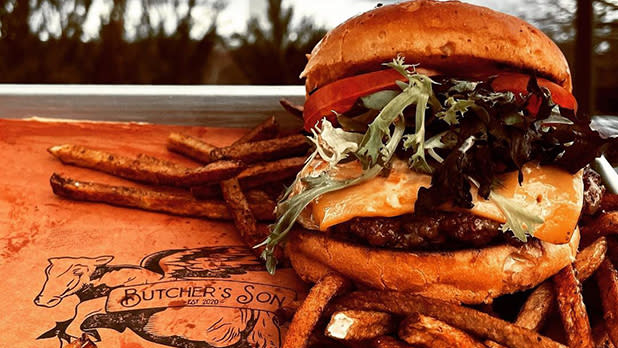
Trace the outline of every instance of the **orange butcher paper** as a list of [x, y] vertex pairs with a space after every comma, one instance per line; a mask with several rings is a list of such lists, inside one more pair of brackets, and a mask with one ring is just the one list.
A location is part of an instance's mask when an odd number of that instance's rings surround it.
[[243, 244], [231, 223], [173, 216], [95, 203], [69, 201], [54, 195], [49, 184], [50, 175], [55, 172], [74, 178], [117, 185], [137, 186], [130, 182], [91, 170], [64, 165], [45, 150], [57, 144], [77, 144], [129, 156], [144, 153], [187, 165], [197, 165], [165, 149], [169, 132], [179, 132], [201, 137], [218, 146], [230, 144], [247, 130], [117, 123], [73, 122], [55, 122], [35, 120], [0, 120], [0, 156], [2, 163], [0, 178], [0, 301], [1, 347], [59, 348], [85, 334], [99, 347], [141, 348], [146, 347], [281, 347], [287, 326], [280, 325], [275, 313], [281, 307], [303, 298], [307, 289], [290, 268], [278, 269], [275, 276], [270, 276], [248, 247]]

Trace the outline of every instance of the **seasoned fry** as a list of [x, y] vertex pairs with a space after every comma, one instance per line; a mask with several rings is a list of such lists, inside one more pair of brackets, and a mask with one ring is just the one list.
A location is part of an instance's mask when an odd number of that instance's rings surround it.
[[590, 322], [586, 310], [581, 291], [580, 284], [576, 277], [573, 265], [568, 265], [559, 272], [553, 278], [554, 288], [558, 305], [569, 347], [593, 348], [593, 343]]
[[618, 347], [618, 274], [610, 261], [607, 258], [601, 265], [596, 274], [596, 279], [600, 290], [601, 300], [604, 312], [604, 316], [605, 323], [609, 337], [613, 344]]
[[248, 246], [252, 246], [256, 244], [260, 241], [260, 237], [257, 234], [257, 222], [251, 210], [248, 202], [244, 194], [241, 190], [237, 178], [221, 181], [221, 188], [224, 200], [230, 211], [235, 225], [240, 234], [241, 238]]
[[505, 348], [504, 346], [490, 340], [487, 340], [483, 342], [484, 345], [489, 348]]
[[207, 143], [198, 138], [192, 136], [176, 133], [171, 133], [168, 137], [167, 148], [169, 150], [183, 155], [202, 163], [209, 163], [215, 160], [211, 155], [212, 150], [216, 148], [215, 146]]
[[478, 341], [468, 334], [443, 322], [427, 316], [417, 313], [413, 313], [406, 318], [401, 324], [399, 330], [399, 337], [403, 340], [410, 344], [428, 347], [444, 348], [459, 347], [486, 348], [483, 344]]
[[594, 327], [592, 331], [592, 334], [594, 342], [594, 348], [616, 348], [613, 344], [610, 339], [606, 329], [605, 323], [601, 322]]
[[141, 162], [159, 166], [173, 168], [181, 169], [185, 169], [187, 168], [179, 164], [174, 162], [158, 158], [147, 154], [141, 153], [137, 155], [137, 159]]
[[413, 347], [404, 342], [398, 340], [390, 336], [383, 336], [375, 339], [371, 341], [370, 346], [373, 348], [411, 348]]
[[276, 137], [279, 131], [279, 125], [274, 116], [271, 116], [237, 140], [233, 144], [233, 145], [269, 139]]
[[[180, 192], [161, 192], [143, 188], [139, 188], [109, 185], [91, 182], [79, 181], [64, 177], [55, 173], [49, 179], [54, 193], [60, 196], [75, 200], [97, 202], [120, 206], [167, 213], [176, 215], [225, 220], [231, 220], [232, 216], [224, 203], [219, 201], [198, 201], [188, 193]], [[273, 212], [274, 206], [253, 201], [250, 206], [257, 219], [263, 221], [270, 221], [274, 219]]]
[[[245, 190], [252, 188], [264, 186], [266, 184], [274, 183], [294, 177], [302, 168], [305, 161], [305, 157], [292, 157], [270, 162], [257, 163], [243, 170], [238, 176], [241, 187]], [[204, 185], [192, 187], [191, 190], [195, 197], [202, 199], [216, 198], [221, 196], [219, 188], [215, 185]]]
[[605, 211], [617, 211], [618, 209], [618, 194], [614, 194], [607, 192], [603, 195], [600, 206], [600, 208]]
[[280, 98], [280, 103], [283, 108], [291, 114], [297, 117], [302, 118], [303, 116], [304, 107], [301, 105], [297, 105], [288, 100], [284, 98], [282, 98], [281, 100]]
[[328, 274], [314, 285], [294, 316], [288, 330], [283, 348], [301, 348], [306, 347], [310, 335], [322, 314], [326, 306], [334, 296], [346, 290], [350, 285], [348, 280], [336, 274]]
[[608, 248], [608, 243], [606, 237], [601, 237], [588, 246], [577, 254], [574, 266], [576, 271], [577, 279], [581, 282], [585, 281], [596, 272], [606, 257]]
[[[269, 233], [259, 232], [256, 220], [251, 210], [246, 197], [241, 189], [238, 178], [231, 178], [220, 183], [220, 187], [222, 192], [223, 197], [233, 217], [234, 224], [239, 232], [242, 240], [255, 252], [259, 254], [262, 251], [252, 247], [260, 242]], [[243, 144], [248, 142], [272, 138], [278, 134], [278, 124], [273, 116], [263, 122], [236, 141], [233, 145]], [[268, 197], [265, 201], [273, 202], [270, 204], [274, 207], [275, 203]], [[264, 197], [258, 197], [258, 200], [264, 200]]]
[[613, 235], [618, 234], [618, 211], [611, 211], [609, 212], [604, 212], [598, 217], [594, 219], [589, 223], [585, 226], [581, 227], [582, 237], [587, 240], [592, 240], [599, 237], [609, 235]]
[[202, 163], [209, 163], [214, 161], [223, 159], [240, 160], [246, 163], [253, 163], [263, 161], [269, 161], [287, 157], [302, 155], [308, 150], [309, 144], [303, 135], [295, 135], [279, 138], [241, 143], [235, 143], [230, 146], [218, 148], [204, 142], [197, 138], [175, 133], [171, 133], [168, 139], [168, 149], [190, 157]]
[[610, 259], [613, 264], [614, 265], [618, 265], [618, 236], [608, 236], [607, 239], [607, 253], [606, 255], [608, 259]]
[[302, 155], [309, 149], [309, 144], [304, 135], [292, 135], [286, 137], [240, 144], [219, 148], [212, 150], [211, 155], [217, 159], [226, 159], [239, 160], [248, 163], [273, 160], [288, 157]]
[[550, 282], [546, 281], [542, 283], [531, 293], [522, 307], [515, 322], [516, 325], [535, 331], [540, 331], [554, 307], [554, 303], [555, 296], [554, 291]]
[[331, 317], [330, 321], [327, 326], [324, 334], [328, 337], [345, 340], [352, 340], [352, 341], [373, 339], [393, 332], [395, 328], [394, 320], [390, 314], [381, 312], [365, 311], [349, 310], [334, 313]]
[[304, 157], [292, 157], [270, 162], [257, 163], [243, 170], [238, 176], [240, 183], [243, 188], [252, 188], [261, 186], [267, 183], [272, 183], [295, 177], [299, 171], [303, 168], [306, 158]]
[[565, 346], [539, 334], [478, 311], [452, 303], [436, 299], [432, 299], [408, 292], [384, 291], [358, 291], [349, 294], [334, 303], [334, 310], [354, 309], [379, 311], [392, 313], [398, 315], [409, 315], [416, 312], [425, 315], [433, 317], [450, 325], [473, 334], [479, 338], [492, 340], [509, 347], [518, 348], [559, 347]]
[[200, 200], [218, 199], [222, 199], [221, 184], [211, 184], [209, 185], [203, 185], [191, 187], [190, 190], [191, 194], [196, 198]]
[[77, 145], [61, 145], [52, 147], [47, 150], [64, 163], [96, 170], [124, 178], [149, 184], [188, 187], [211, 182], [215, 182], [235, 176], [244, 169], [244, 165], [237, 161], [218, 161], [205, 166], [191, 169], [182, 167], [178, 165], [168, 166], [165, 161], [144, 154], [140, 158], [134, 159]]
[[[554, 304], [555, 295], [551, 283], [548, 280], [540, 285], [532, 292], [523, 306], [515, 322], [516, 325], [535, 331], [539, 331], [543, 325], [552, 309]], [[577, 271], [577, 278], [581, 283], [591, 276], [605, 259], [608, 246], [607, 240], [603, 237], [598, 239], [587, 247], [578, 253], [574, 264]]]
[[250, 190], [246, 191], [245, 195], [250, 202], [264, 202], [269, 204], [270, 205], [275, 206], [276, 202], [265, 192], [261, 190], [253, 189], [254, 190]]

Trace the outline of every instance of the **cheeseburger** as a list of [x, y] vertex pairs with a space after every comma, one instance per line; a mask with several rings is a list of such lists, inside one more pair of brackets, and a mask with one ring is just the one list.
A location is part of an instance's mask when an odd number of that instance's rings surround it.
[[351, 19], [330, 31], [312, 51], [301, 77], [305, 77], [307, 97], [304, 107], [304, 126], [316, 148], [277, 207], [277, 222], [272, 226], [263, 256], [271, 273], [275, 268], [274, 249], [280, 242], [298, 274], [307, 281], [315, 281], [330, 271], [339, 273], [370, 288], [414, 291], [424, 295], [472, 304], [491, 301], [494, 297], [533, 287], [573, 261], [580, 241], [577, 224], [582, 211], [593, 212], [601, 191], [592, 172], [583, 168], [598, 154], [602, 141], [589, 127], [586, 117], [578, 116], [568, 64], [559, 48], [539, 30], [520, 19], [485, 8], [454, 1], [418, 0], [380, 7]]

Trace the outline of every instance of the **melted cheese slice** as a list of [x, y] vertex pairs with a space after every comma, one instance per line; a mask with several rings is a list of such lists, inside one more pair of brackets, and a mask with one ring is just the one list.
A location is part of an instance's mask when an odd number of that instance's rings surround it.
[[[568, 242], [576, 226], [583, 203], [583, 192], [582, 171], [572, 175], [561, 169], [549, 166], [541, 166], [536, 163], [528, 163], [522, 169], [524, 179], [521, 186], [517, 180], [517, 172], [505, 173], [499, 178], [503, 185], [494, 191], [505, 197], [510, 198], [520, 206], [542, 218], [545, 222], [533, 231], [534, 236], [544, 241], [559, 244]], [[431, 176], [414, 172], [408, 169], [404, 161], [395, 161], [388, 176], [380, 176], [361, 184], [322, 195], [310, 205], [311, 219], [322, 232], [332, 226], [349, 220], [355, 217], [391, 217], [414, 212], [414, 207], [420, 187], [430, 187]], [[474, 207], [468, 211], [473, 214], [500, 222], [506, 222], [504, 214], [492, 201], [483, 199], [473, 190], [472, 194]], [[357, 162], [350, 162], [337, 169], [333, 176], [340, 178], [357, 176], [361, 170]], [[452, 211], [463, 210], [447, 205], [442, 210]], [[313, 166], [313, 171], [320, 171], [325, 169], [323, 165]]]

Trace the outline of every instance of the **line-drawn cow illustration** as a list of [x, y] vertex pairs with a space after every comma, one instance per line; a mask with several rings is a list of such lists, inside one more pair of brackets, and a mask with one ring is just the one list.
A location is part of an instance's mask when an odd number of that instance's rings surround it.
[[264, 271], [263, 265], [244, 247], [230, 246], [178, 249], [161, 251], [145, 257], [139, 265], [109, 265], [114, 256], [84, 257], [55, 257], [50, 259], [45, 271], [46, 278], [41, 290], [33, 302], [38, 306], [51, 308], [60, 304], [63, 299], [69, 296], [77, 296], [79, 301], [72, 319], [56, 323], [55, 327], [40, 335], [38, 339], [57, 338], [60, 342], [60, 347], [85, 333], [100, 341], [100, 336], [97, 329], [107, 328], [122, 332], [128, 328], [148, 341], [175, 347], [191, 348], [232, 347], [248, 347], [271, 348], [280, 347], [281, 341], [278, 323], [273, 313], [259, 310], [238, 308], [200, 307], [154, 308], [108, 313], [105, 305], [111, 290], [121, 287], [150, 284], [175, 280], [198, 280], [224, 278], [253, 271]]

